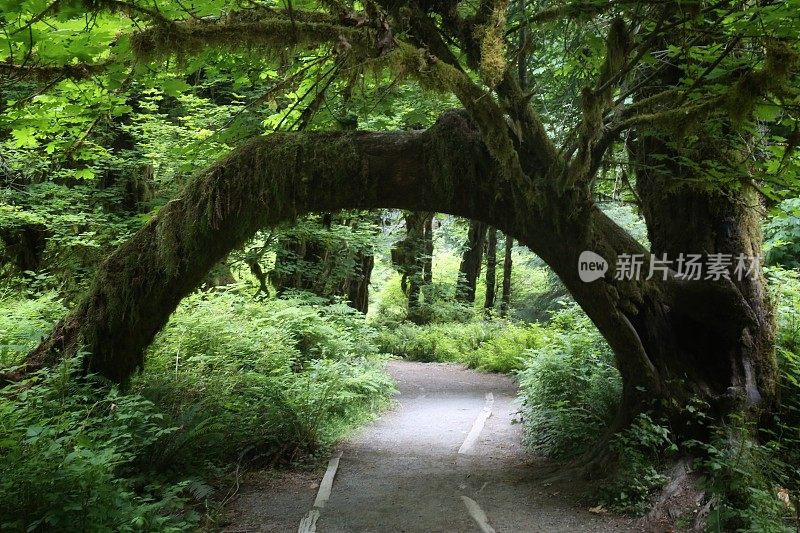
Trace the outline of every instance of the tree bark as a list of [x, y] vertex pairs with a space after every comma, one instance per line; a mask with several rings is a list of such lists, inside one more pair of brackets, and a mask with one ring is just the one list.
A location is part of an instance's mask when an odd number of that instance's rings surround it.
[[507, 316], [510, 304], [511, 294], [512, 257], [513, 245], [513, 237], [506, 235], [505, 244], [503, 268], [502, 293], [500, 311], [500, 316], [503, 317]]
[[423, 282], [424, 286], [428, 286], [433, 282], [432, 265], [434, 249], [433, 236], [433, 223], [434, 213], [428, 213], [425, 220], [424, 235], [423, 277]]
[[5, 247], [5, 254], [21, 273], [37, 271], [40, 267], [50, 231], [43, 224], [30, 224], [12, 228], [0, 228], [0, 237]]
[[353, 275], [347, 279], [347, 294], [349, 305], [362, 313], [367, 314], [369, 307], [369, 287], [371, 275], [374, 265], [374, 256], [358, 253], [356, 256], [357, 263]]
[[491, 227], [488, 231], [488, 237], [486, 259], [486, 292], [484, 306], [486, 313], [490, 315], [494, 308], [495, 300], [496, 278], [497, 248], [497, 228]]
[[456, 289], [456, 299], [463, 302], [474, 302], [477, 282], [480, 275], [488, 225], [483, 222], [475, 220], [470, 220], [467, 240], [460, 265]]
[[[701, 258], [702, 278], [706, 277], [715, 256], [731, 258], [731, 262], [724, 270], [729, 280], [684, 282], [684, 288], [669, 305], [660, 298], [646, 293], [638, 306], [638, 321], [648, 325], [640, 327], [640, 339], [664, 385], [670, 384], [670, 395], [683, 403], [693, 398], [714, 398], [714, 409], [720, 414], [757, 408], [769, 413], [769, 404], [775, 401], [774, 389], [778, 379], [773, 353], [774, 331], [773, 311], [760, 265], [749, 275], [741, 276], [735, 272], [739, 256], [744, 256], [747, 265], [762, 258], [760, 202], [754, 190], [709, 192], [699, 191], [687, 183], [699, 168], [680, 164], [680, 154], [671, 147], [675, 145], [663, 137], [641, 133], [630, 148], [637, 163], [637, 192], [640, 197], [654, 256], [667, 258], [676, 270], [679, 258], [693, 254]], [[710, 154], [714, 148], [697, 146], [690, 149]], [[714, 161], [725, 161], [719, 154]]]
[[[761, 224], [763, 209], [754, 188], [748, 185], [746, 161], [748, 150], [740, 135], [731, 130], [726, 116], [697, 126], [691, 137], [666, 128], [642, 128], [631, 135], [627, 146], [636, 172], [636, 190], [647, 226], [652, 255], [667, 258], [672, 268], [678, 269], [680, 257], [694, 254], [700, 257], [702, 281], [684, 281], [670, 302], [646, 292], [636, 306], [639, 338], [659, 378], [661, 387], [668, 387], [670, 399], [682, 405], [694, 398], [709, 402], [715, 415], [745, 411], [757, 417], [769, 412], [776, 399], [777, 371], [773, 353], [774, 317], [759, 259], [762, 255]], [[635, 100], [644, 99], [668, 86], [680, 86], [684, 73], [675, 65], [654, 72], [656, 78], [633, 96]], [[720, 169], [742, 181], [742, 187], [722, 185], [713, 192], [696, 187], [696, 183]], [[724, 269], [727, 279], [708, 281], [708, 270], [715, 258], [728, 256], [732, 263]], [[755, 259], [759, 263], [750, 276], [735, 273], [738, 256]], [[723, 147], [718, 139], [720, 135], [727, 137]]]
[[392, 261], [396, 269], [402, 274], [401, 287], [407, 297], [408, 316], [412, 321], [419, 322], [423, 317], [419, 313], [423, 295], [422, 288], [429, 283], [432, 278], [432, 224], [433, 212], [408, 212], [404, 215], [406, 234], [405, 238], [397, 243], [392, 251]]

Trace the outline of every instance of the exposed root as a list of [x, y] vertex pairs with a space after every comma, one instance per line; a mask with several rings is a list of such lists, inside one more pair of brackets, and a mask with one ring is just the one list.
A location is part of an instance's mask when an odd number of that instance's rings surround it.
[[699, 488], [699, 477], [691, 468], [691, 458], [685, 457], [676, 461], [670, 469], [668, 475], [669, 481], [655, 499], [651, 509], [638, 523], [644, 530], [666, 530], [681, 524], [683, 530], [702, 531], [707, 516], [711, 507], [712, 500], [708, 499], [706, 493]]

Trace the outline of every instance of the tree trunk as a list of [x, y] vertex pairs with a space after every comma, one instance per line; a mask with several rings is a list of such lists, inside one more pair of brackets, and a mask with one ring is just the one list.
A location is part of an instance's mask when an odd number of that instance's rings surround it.
[[[715, 263], [723, 266], [720, 280], [683, 281], [684, 288], [670, 304], [647, 293], [639, 306], [639, 337], [660, 377], [662, 387], [669, 387], [670, 397], [684, 403], [693, 397], [708, 401], [719, 415], [742, 410], [763, 409], [773, 402], [775, 385], [778, 379], [773, 353], [774, 317], [760, 263], [749, 276], [736, 271], [739, 261], [749, 269], [752, 261], [760, 262], [762, 254], [760, 203], [755, 190], [709, 192], [699, 191], [689, 184], [698, 167], [679, 164], [679, 156], [663, 138], [641, 133], [631, 148], [638, 165], [636, 186], [647, 225], [652, 254], [658, 258], [667, 257], [673, 270], [687, 267], [679, 261], [695, 255], [701, 267], [701, 278], [710, 277]], [[689, 148], [709, 155], [714, 148], [697, 146]], [[723, 156], [717, 156], [716, 163], [724, 162]]]
[[424, 231], [424, 245], [423, 268], [423, 280], [424, 286], [428, 286], [433, 282], [432, 267], [432, 263], [434, 250], [433, 235], [433, 223], [434, 213], [428, 213], [426, 217]]
[[494, 226], [488, 229], [487, 257], [486, 260], [486, 291], [484, 307], [487, 312], [490, 316], [493, 309], [494, 309], [495, 299], [497, 251], [497, 230]]
[[460, 265], [456, 290], [456, 299], [463, 302], [474, 302], [477, 282], [480, 275], [483, 254], [488, 226], [485, 222], [470, 220], [467, 240]]
[[268, 276], [261, 267], [258, 256], [246, 257], [244, 261], [249, 268], [252, 275], [256, 278], [259, 283], [259, 288], [256, 296], [262, 294], [269, 297]]
[[421, 288], [424, 282], [426, 261], [425, 256], [426, 244], [426, 234], [427, 221], [430, 216], [430, 213], [420, 212], [412, 212], [407, 214], [405, 218], [408, 235], [408, 241], [411, 245], [411, 252], [410, 263], [411, 267], [408, 271], [408, 300], [409, 314], [412, 318], [422, 302], [422, 297]]
[[392, 261], [395, 268], [402, 274], [401, 286], [407, 297], [408, 315], [412, 321], [420, 321], [422, 318], [419, 312], [423, 294], [421, 288], [432, 280], [432, 258], [428, 251], [430, 247], [432, 255], [432, 237], [431, 233], [433, 213], [429, 212], [409, 212], [404, 215], [406, 233], [406, 237], [395, 245], [392, 251]]
[[369, 287], [371, 275], [374, 265], [374, 255], [356, 254], [357, 262], [354, 273], [347, 280], [347, 294], [349, 305], [364, 314], [368, 313], [369, 303]]
[[[732, 131], [724, 132], [731, 125], [723, 118], [698, 125], [691, 136], [667, 129], [645, 127], [631, 135], [627, 146], [636, 171], [636, 188], [647, 227], [653, 256], [667, 259], [671, 268], [687, 270], [683, 260], [694, 255], [701, 266], [701, 280], [682, 280], [671, 301], [650, 292], [644, 293], [637, 305], [638, 316], [630, 317], [659, 379], [660, 386], [674, 403], [682, 406], [693, 398], [708, 402], [714, 416], [722, 417], [732, 412], [769, 413], [776, 394], [777, 374], [773, 351], [774, 317], [760, 263], [762, 252], [761, 220], [763, 209], [755, 190], [747, 184], [746, 147], [740, 135]], [[679, 86], [684, 72], [674, 66], [659, 70], [651, 88], [640, 89], [633, 98], [643, 99], [667, 86]], [[695, 183], [720, 170], [745, 182], [741, 187], [720, 186], [716, 192], [703, 191]], [[757, 264], [750, 275], [735, 272], [739, 259], [749, 268], [753, 259]], [[712, 273], [714, 263], [721, 267], [718, 282]], [[728, 140], [720, 147], [718, 127]], [[673, 416], [674, 424], [680, 424], [681, 417]]]
[[[771, 407], [775, 396], [775, 365], [770, 349], [772, 322], [760, 277], [741, 285], [729, 282], [683, 280], [670, 273], [666, 279], [615, 279], [613, 267], [593, 282], [581, 281], [578, 266], [582, 251], [595, 251], [613, 266], [623, 254], [647, 254], [641, 245], [599, 210], [584, 188], [548, 186], [553, 180], [510, 180], [502, 167], [489, 154], [476, 128], [459, 113], [446, 113], [426, 132], [374, 133], [281, 133], [252, 140], [191, 180], [185, 189], [130, 239], [104, 261], [88, 294], [26, 358], [29, 371], [81, 352], [85, 368], [122, 382], [142, 364], [144, 350], [183, 297], [197, 287], [209, 269], [260, 229], [315, 211], [330, 212], [345, 208], [392, 208], [448, 213], [489, 224], [518, 239], [551, 266], [612, 347], [624, 384], [624, 403], [617, 420], [617, 428], [641, 411], [661, 405], [666, 412], [677, 412], [693, 393], [711, 405], [711, 416], [722, 416], [738, 408], [739, 401]], [[666, 200], [681, 203], [687, 215], [704, 214], [711, 228], [702, 243], [717, 250], [757, 251], [756, 219], [743, 210], [730, 212], [686, 192]], [[676, 211], [661, 215], [654, 204], [651, 216], [663, 217], [651, 226], [656, 246], [663, 247], [660, 235], [686, 234], [685, 222], [669, 224]], [[525, 149], [525, 153], [548, 154], [548, 150]], [[644, 270], [650, 266], [649, 255], [645, 255]], [[530, 164], [530, 176], [535, 176], [536, 165]]]
[[506, 235], [505, 244], [503, 268], [502, 291], [500, 314], [501, 317], [506, 317], [510, 306], [511, 290], [512, 261], [513, 241], [513, 237]]
[[46, 247], [49, 232], [43, 224], [30, 224], [9, 228], [0, 228], [0, 237], [5, 247], [5, 254], [21, 273], [28, 272], [35, 272], [40, 268], [42, 257]]

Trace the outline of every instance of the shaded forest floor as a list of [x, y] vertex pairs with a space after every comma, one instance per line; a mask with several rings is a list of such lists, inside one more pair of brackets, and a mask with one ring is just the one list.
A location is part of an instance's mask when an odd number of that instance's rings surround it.
[[[521, 425], [517, 423], [516, 385], [506, 376], [480, 373], [455, 365], [393, 361], [387, 365], [400, 390], [393, 409], [340, 444], [341, 457], [328, 500], [320, 510], [315, 529], [321, 532], [390, 531], [402, 532], [463, 531], [641, 531], [632, 520], [590, 511], [594, 503], [584, 499], [587, 487], [577, 480], [548, 482], [554, 471], [554, 463], [527, 454], [522, 443]], [[313, 508], [323, 472], [313, 473], [255, 473], [246, 479], [228, 512], [227, 532], [297, 531], [302, 519]]]

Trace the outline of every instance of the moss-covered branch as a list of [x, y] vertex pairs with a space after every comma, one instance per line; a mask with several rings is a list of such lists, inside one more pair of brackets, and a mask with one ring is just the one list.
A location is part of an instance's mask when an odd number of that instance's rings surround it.
[[[503, 60], [499, 60], [496, 55], [504, 45], [500, 43], [501, 35], [495, 31], [502, 20], [501, 10], [506, 7], [506, 2], [488, 1], [481, 2], [474, 17], [463, 18], [456, 10], [440, 13], [442, 18], [441, 27], [452, 39], [460, 43], [461, 50], [465, 53], [467, 66], [483, 72], [483, 77], [499, 96], [497, 104], [492, 94], [479, 88], [472, 96], [477, 97], [477, 101], [484, 103], [491, 100], [487, 107], [493, 106], [490, 120], [492, 125], [481, 130], [503, 132], [494, 140], [487, 138], [488, 146], [497, 145], [497, 150], [492, 153], [500, 153], [516, 141], [521, 145], [517, 151], [522, 154], [528, 165], [517, 174], [518, 179], [548, 176], [554, 168], [562, 167], [560, 158], [549, 136], [546, 132], [541, 119], [530, 104], [530, 96], [523, 93], [519, 82]], [[431, 40], [442, 40], [440, 31], [421, 33], [414, 28], [416, 38], [434, 52], [443, 46]], [[513, 128], [522, 134], [513, 141], [508, 130], [508, 119], [514, 124]], [[470, 110], [469, 101], [459, 96], [462, 104]], [[482, 121], [477, 113], [472, 117], [479, 125]]]
[[606, 41], [606, 54], [595, 87], [585, 87], [582, 92], [582, 119], [578, 129], [577, 151], [569, 164], [569, 169], [563, 176], [564, 180], [563, 187], [569, 187], [579, 181], [587, 185], [592, 176], [592, 164], [596, 146], [601, 138], [603, 130], [603, 117], [612, 104], [614, 81], [619, 75], [631, 46], [630, 39], [625, 22], [620, 18], [615, 18], [610, 25]]
[[437, 58], [425, 51], [404, 43], [399, 43], [390, 58], [395, 72], [417, 79], [423, 87], [434, 90], [451, 92], [458, 98], [482, 133], [485, 143], [493, 157], [497, 160], [505, 176], [521, 184], [527, 180], [513, 142], [502, 110], [490, 93], [478, 86], [464, 71]]
[[137, 57], [147, 61], [162, 59], [174, 55], [185, 56], [197, 54], [209, 49], [230, 51], [241, 50], [280, 50], [297, 45], [317, 46], [323, 44], [337, 45], [369, 51], [374, 46], [374, 39], [367, 28], [348, 26], [321, 17], [300, 16], [293, 18], [277, 12], [259, 10], [251, 12], [237, 12], [220, 19], [206, 20], [202, 19], [152, 26], [134, 34], [131, 39], [131, 46]]
[[143, 362], [143, 351], [183, 297], [198, 286], [210, 268], [263, 227], [291, 220], [310, 211], [334, 211], [345, 208], [368, 208], [387, 207], [450, 212], [468, 217], [498, 219], [510, 211], [517, 195], [499, 172], [472, 126], [460, 115], [450, 114], [427, 132], [369, 133], [348, 132], [282, 133], [252, 140], [191, 180], [184, 190], [103, 263], [88, 294], [27, 359], [29, 370], [52, 364], [64, 355], [86, 352], [86, 368], [122, 382]]
[[6, 79], [19, 80], [24, 79], [33, 80], [41, 82], [49, 82], [54, 80], [67, 79], [81, 80], [86, 79], [103, 72], [107, 67], [108, 63], [84, 64], [71, 64], [58, 66], [38, 65], [16, 65], [5, 63], [0, 63], [0, 79]]

